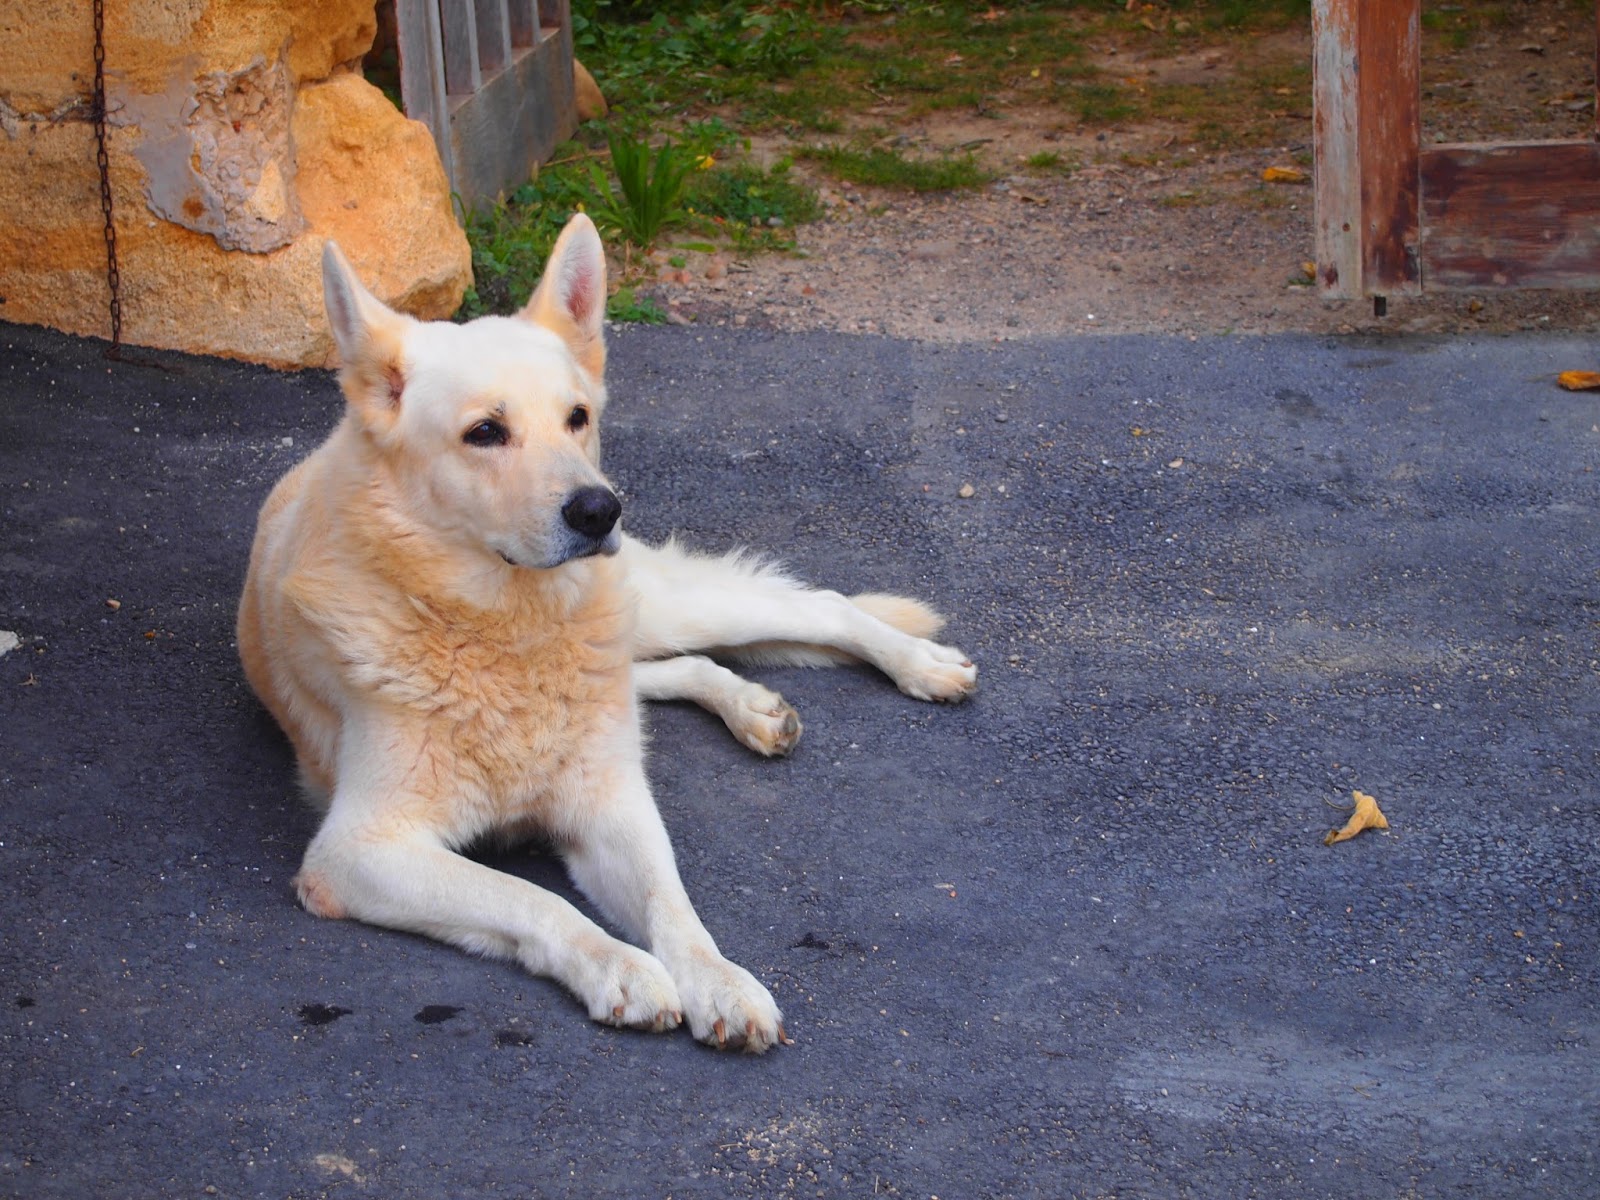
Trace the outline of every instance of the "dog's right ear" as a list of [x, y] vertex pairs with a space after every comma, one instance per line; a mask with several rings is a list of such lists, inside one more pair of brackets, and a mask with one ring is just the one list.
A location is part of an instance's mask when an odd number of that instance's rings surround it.
[[363, 421], [373, 432], [387, 432], [397, 418], [405, 386], [404, 335], [412, 320], [391, 310], [363, 286], [337, 245], [330, 239], [323, 247], [323, 276], [325, 308], [341, 361], [340, 381], [348, 401]]
[[542, 279], [519, 316], [553, 331], [564, 340], [580, 365], [598, 382], [603, 377], [605, 365], [604, 323], [607, 303], [606, 265], [602, 244], [592, 220], [580, 211], [569, 220], [551, 252]]

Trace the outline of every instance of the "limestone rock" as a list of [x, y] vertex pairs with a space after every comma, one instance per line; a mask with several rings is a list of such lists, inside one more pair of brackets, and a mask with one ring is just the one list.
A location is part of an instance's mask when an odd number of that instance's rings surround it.
[[259, 56], [239, 71], [211, 71], [154, 95], [134, 93], [119, 96], [117, 124], [137, 124], [143, 135], [135, 152], [146, 169], [148, 205], [157, 215], [191, 230], [212, 235], [223, 248], [265, 253], [289, 243], [305, 228], [294, 189], [296, 161], [289, 134], [295, 90], [283, 60], [268, 64]]
[[592, 75], [582, 63], [574, 59], [573, 63], [574, 77], [574, 96], [578, 117], [581, 122], [605, 117], [608, 112], [608, 105], [602, 92]]
[[[456, 309], [470, 279], [470, 250], [455, 217], [442, 165], [425, 126], [408, 120], [376, 89], [344, 68], [363, 53], [375, 30], [372, 0], [131, 0], [105, 6], [110, 155], [125, 341], [292, 366], [325, 364], [332, 352], [321, 300], [320, 259], [323, 240], [336, 238], [375, 294], [396, 307], [430, 319]], [[81, 111], [92, 70], [88, 0], [66, 0], [51, 5], [0, 5], [0, 317], [103, 337], [109, 336], [107, 262], [93, 132]]]
[[[296, 237], [267, 254], [224, 250], [215, 238], [161, 218], [146, 205], [147, 176], [136, 152], [143, 132], [133, 127], [114, 130], [111, 144], [125, 341], [288, 366], [327, 365], [332, 350], [321, 300], [320, 255], [325, 238], [338, 240], [366, 282], [386, 302], [427, 319], [447, 316], [457, 307], [470, 279], [470, 249], [454, 218], [442, 168], [425, 127], [404, 118], [379, 92], [357, 76], [343, 75], [300, 92], [293, 123], [303, 227]], [[108, 338], [106, 261], [92, 130], [82, 123], [67, 122], [0, 143], [0, 319], [51, 325], [75, 333]]]
[[[178, 63], [209, 70], [238, 71], [257, 58], [270, 63], [283, 58], [294, 83], [324, 79], [340, 67], [354, 65], [371, 45], [376, 31], [375, 0], [126, 0], [106, 4], [105, 48], [108, 78], [113, 86], [130, 92], [156, 93], [166, 90]], [[93, 39], [89, 0], [60, 0], [54, 3], [14, 2], [0, 6], [0, 101], [25, 118], [74, 104], [86, 95], [93, 76]]]
[[471, 251], [465, 234], [456, 220], [449, 185], [428, 128], [403, 116], [378, 89], [356, 75], [341, 75], [301, 91], [292, 129], [298, 158], [300, 203], [317, 246], [326, 238], [336, 240], [366, 285], [388, 304], [426, 320], [447, 317], [457, 309], [471, 280]]

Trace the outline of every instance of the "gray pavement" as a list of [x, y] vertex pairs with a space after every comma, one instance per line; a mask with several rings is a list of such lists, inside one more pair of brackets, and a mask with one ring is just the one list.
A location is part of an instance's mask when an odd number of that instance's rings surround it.
[[[633, 532], [719, 549], [748, 541], [832, 588], [898, 588], [935, 601], [983, 670], [979, 697], [956, 709], [918, 705], [866, 670], [757, 672], [801, 709], [807, 732], [791, 760], [760, 762], [697, 709], [654, 708], [652, 771], [690, 893], [725, 951], [774, 987], [798, 1043], [760, 1059], [721, 1056], [689, 1040], [599, 1029], [555, 986], [421, 939], [305, 915], [287, 886], [314, 822], [293, 794], [290, 755], [236, 669], [231, 622], [256, 507], [273, 480], [330, 429], [340, 405], [331, 379], [165, 355], [173, 371], [106, 364], [97, 344], [0, 325], [0, 627], [21, 639], [0, 661], [0, 1195], [24, 1197], [1226, 1197], [1600, 1196], [1596, 897], [1600, 399], [1556, 390], [1555, 371], [1595, 365], [1593, 339], [1388, 340], [1091, 338], [956, 349], [842, 336], [629, 328], [616, 334], [605, 451]], [[1354, 787], [1376, 794], [1393, 827], [1331, 848], [1321, 842]], [[517, 853], [496, 864], [570, 891], [547, 857]]]

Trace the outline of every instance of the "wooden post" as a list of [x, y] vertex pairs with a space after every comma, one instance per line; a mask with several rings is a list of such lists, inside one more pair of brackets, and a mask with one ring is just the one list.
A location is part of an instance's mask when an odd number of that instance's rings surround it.
[[511, 40], [514, 49], [523, 49], [537, 46], [540, 40], [537, 0], [510, 0], [509, 9]]
[[511, 62], [512, 48], [511, 23], [507, 0], [473, 0], [478, 49], [478, 60], [482, 77], [488, 77], [504, 69]]
[[439, 0], [438, 5], [443, 43], [444, 73], [447, 91], [450, 96], [467, 96], [476, 93], [482, 87], [482, 74], [480, 69], [476, 17], [473, 0]]
[[396, 11], [401, 88], [407, 116], [425, 123], [432, 134], [452, 189], [456, 189], [455, 166], [448, 134], [449, 127], [448, 102], [443, 69], [442, 32], [437, 0], [396, 0]]
[[1422, 289], [1418, 249], [1420, 233], [1420, 0], [1313, 0], [1314, 76], [1313, 88], [1317, 279], [1324, 296], [1344, 298], [1418, 293]]

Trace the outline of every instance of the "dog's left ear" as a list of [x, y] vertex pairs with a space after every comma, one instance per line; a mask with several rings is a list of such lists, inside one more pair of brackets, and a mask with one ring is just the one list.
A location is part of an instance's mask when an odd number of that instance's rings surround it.
[[581, 212], [570, 219], [552, 251], [540, 283], [520, 315], [556, 333], [565, 340], [577, 361], [598, 382], [603, 377], [605, 358], [603, 331], [606, 306], [606, 266], [602, 244], [592, 220]]

